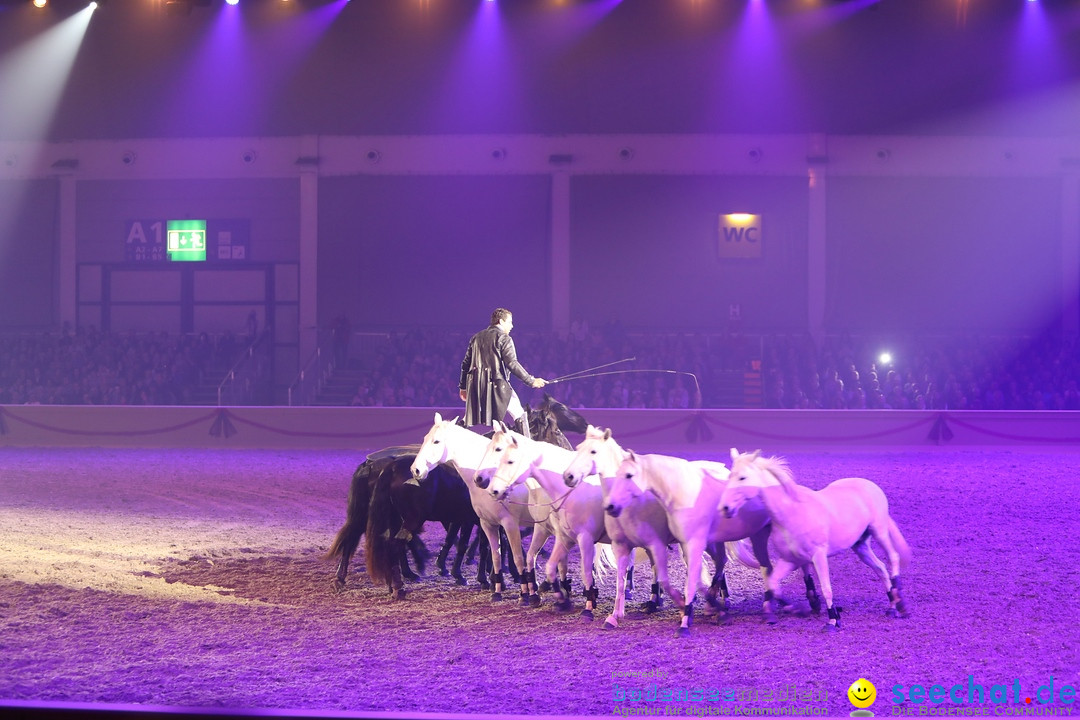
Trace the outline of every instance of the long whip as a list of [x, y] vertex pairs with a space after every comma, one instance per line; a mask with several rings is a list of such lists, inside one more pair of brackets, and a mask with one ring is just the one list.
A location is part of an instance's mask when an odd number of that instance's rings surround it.
[[[617, 374], [640, 373], [659, 373], [666, 374], [687, 375], [693, 379], [697, 398], [701, 397], [700, 385], [695, 374], [690, 372], [665, 369], [628, 369], [624, 370], [620, 370], [592, 373], [585, 371], [581, 372], [589, 374], [578, 374], [568, 380], [576, 380]], [[548, 381], [549, 384], [557, 381]], [[566, 379], [560, 377], [559, 381]]]
[[630, 357], [611, 362], [586, 369], [570, 373], [551, 380], [547, 380], [547, 384], [552, 384], [560, 382], [578, 379], [582, 377], [592, 377], [595, 375], [588, 375], [588, 373], [618, 364], [636, 360], [636, 357]]

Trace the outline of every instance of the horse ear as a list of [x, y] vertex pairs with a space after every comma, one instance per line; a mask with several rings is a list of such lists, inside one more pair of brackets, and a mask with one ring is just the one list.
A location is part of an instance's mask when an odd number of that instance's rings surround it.
[[437, 410], [434, 415], [434, 422], [437, 423], [441, 423], [442, 419], [441, 415]]
[[752, 455], [755, 460], [761, 457], [761, 449], [755, 449], [757, 450], [753, 451]]
[[739, 453], [736, 448], [732, 447], [731, 449], [730, 447], [730, 454], [733, 461], [737, 459], [739, 457]]
[[603, 436], [603, 440], [610, 440], [612, 435], [611, 436], [611, 432], [610, 428], [606, 428], [604, 431]]

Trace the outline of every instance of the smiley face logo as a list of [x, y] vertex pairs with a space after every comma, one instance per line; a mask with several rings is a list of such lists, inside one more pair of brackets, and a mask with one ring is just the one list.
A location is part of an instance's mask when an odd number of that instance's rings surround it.
[[848, 697], [851, 704], [857, 708], [863, 709], [868, 707], [874, 703], [876, 699], [876, 689], [874, 685], [864, 678], [860, 678], [851, 685], [848, 690]]

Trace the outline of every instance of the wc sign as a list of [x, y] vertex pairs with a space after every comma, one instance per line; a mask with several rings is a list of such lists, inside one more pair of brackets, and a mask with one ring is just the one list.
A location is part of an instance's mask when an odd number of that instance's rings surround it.
[[742, 213], [719, 214], [718, 252], [719, 258], [762, 258], [762, 215]]

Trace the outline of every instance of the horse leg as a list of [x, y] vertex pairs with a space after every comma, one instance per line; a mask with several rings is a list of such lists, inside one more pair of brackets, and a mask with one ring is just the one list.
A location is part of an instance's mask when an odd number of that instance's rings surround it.
[[803, 572], [807, 598], [810, 608], [811, 613], [816, 616], [819, 616], [821, 611], [821, 601], [816, 589], [812, 573], [808, 567], [804, 567]]
[[447, 576], [449, 573], [446, 567], [446, 563], [450, 549], [452, 548], [461, 529], [461, 524], [457, 522], [449, 522], [444, 524], [446, 532], [444, 542], [437, 556], [435, 564], [440, 576]]
[[650, 598], [643, 607], [643, 611], [647, 614], [656, 613], [662, 605], [661, 586], [671, 598], [681, 597], [677, 590], [673, 592], [668, 576], [667, 560], [668, 556], [667, 546], [662, 541], [656, 541], [654, 545], [645, 549], [651, 563], [653, 580], [650, 590]]
[[336, 572], [334, 583], [334, 591], [341, 592], [345, 590], [347, 583], [347, 572], [354, 550], [343, 549]]
[[[891, 606], [890, 613], [903, 618], [909, 616], [909, 612], [901, 594], [899, 573], [900, 569], [900, 556], [890, 535], [889, 527], [881, 528], [871, 526], [870, 531], [875, 539], [881, 544], [889, 560], [889, 566], [887, 573], [889, 587], [887, 591]], [[870, 555], [876, 560], [872, 550], [868, 547]], [[890, 519], [890, 525], [895, 526]]]
[[561, 537], [556, 536], [556, 541], [546, 564], [545, 573], [548, 582], [556, 594], [555, 608], [560, 611], [567, 611], [572, 609], [572, 603], [567, 586], [564, 581], [560, 582], [560, 576], [567, 572], [564, 558], [569, 553]]
[[683, 551], [687, 567], [684, 604], [679, 607], [680, 615], [680, 625], [676, 633], [676, 637], [688, 637], [690, 633], [690, 627], [692, 623], [694, 598], [700, 581], [702, 559], [701, 558], [705, 543], [703, 539], [695, 537], [683, 544]]
[[450, 573], [458, 585], [465, 585], [466, 581], [462, 574], [462, 566], [474, 525], [470, 522], [465, 522], [460, 525], [458, 535], [456, 556]]
[[[410, 580], [419, 580], [418, 575], [423, 573], [425, 569], [427, 560], [430, 558], [430, 554], [422, 540], [418, 534], [412, 534], [407, 543], [408, 547], [412, 555], [417, 568], [417, 574], [411, 574]], [[422, 531], [422, 525], [416, 532]]]
[[776, 612], [777, 608], [786, 608], [788, 604], [776, 591], [769, 588], [769, 579], [775, 570], [768, 554], [768, 540], [772, 527], [771, 523], [766, 525], [750, 536], [753, 555], [760, 566], [765, 590], [763, 605], [764, 621], [769, 624], [774, 624], [778, 622]]
[[501, 600], [503, 587], [502, 582], [502, 563], [500, 545], [500, 526], [486, 521], [480, 521], [489, 546], [491, 566], [491, 573], [490, 577], [493, 601]]
[[897, 606], [898, 602], [902, 602], [899, 595], [899, 588], [896, 582], [899, 578], [890, 578], [888, 570], [874, 552], [869, 542], [869, 535], [865, 534], [852, 548], [862, 562], [871, 568], [883, 581], [890, 604], [889, 615], [898, 617], [899, 613]]
[[625, 542], [612, 543], [612, 548], [616, 558], [616, 586], [614, 606], [613, 611], [604, 622], [603, 628], [609, 630], [617, 629], [619, 619], [625, 616], [625, 602], [629, 593], [625, 587], [627, 580], [631, 576], [629, 570], [632, 570], [632, 563], [634, 548]]
[[763, 604], [765, 623], [776, 624], [778, 620], [775, 610], [774, 598], [776, 597], [781, 581], [797, 566], [788, 560], [779, 558], [772, 564], [772, 568], [767, 574], [765, 581], [766, 587]]
[[534, 607], [540, 606], [541, 600], [536, 582], [536, 560], [539, 552], [548, 538], [551, 534], [550, 530], [545, 523], [535, 524], [531, 538], [528, 551], [526, 555], [527, 579], [529, 591], [529, 604]]
[[405, 543], [399, 542], [395, 542], [395, 551], [397, 555], [398, 565], [398, 571], [401, 577], [407, 580], [414, 581], [419, 579], [418, 575], [414, 573], [409, 565], [408, 556], [408, 547]]
[[584, 620], [591, 621], [598, 601], [598, 589], [594, 587], [593, 579], [594, 575], [595, 544], [591, 536], [583, 532], [576, 538], [581, 557], [581, 571], [583, 583], [583, 594], [585, 598], [585, 608], [580, 615]]
[[634, 566], [633, 562], [630, 562], [626, 570], [625, 587], [626, 599], [631, 599], [632, 592], [634, 588], [633, 576], [634, 574]]
[[490, 546], [486, 536], [481, 527], [477, 534], [479, 542], [478, 546], [479, 552], [477, 579], [477, 583], [482, 590], [490, 590], [490, 583], [488, 579], [488, 574], [492, 568], [492, 564]]
[[404, 590], [401, 570], [399, 566], [404, 565], [407, 569], [406, 550], [404, 543], [398, 540], [392, 540], [393, 543], [399, 556], [399, 565], [391, 569], [390, 576], [387, 581], [389, 588], [392, 600], [404, 600], [406, 596], [406, 591]]
[[522, 570], [518, 565], [523, 563], [523, 557], [518, 558], [518, 562], [513, 561], [515, 557], [514, 548], [516, 547], [520, 549], [521, 545], [520, 536], [520, 527], [515, 525], [518, 534], [516, 543], [512, 541], [505, 526], [500, 531], [501, 537], [507, 541], [500, 544], [500, 548], [502, 564], [509, 569], [512, 578], [515, 583], [520, 583], [521, 579], [520, 574]]
[[731, 619], [728, 613], [728, 603], [729, 593], [724, 572], [726, 557], [722, 543], [710, 544], [706, 550], [714, 562], [716, 569], [711, 580], [710, 586], [705, 595], [706, 603], [703, 614], [707, 617], [715, 615], [717, 624], [722, 625], [730, 624]]
[[812, 557], [812, 562], [820, 583], [828, 614], [828, 620], [823, 629], [825, 631], [835, 631], [840, 629], [840, 616], [839, 609], [834, 606], [833, 595], [829, 573], [829, 564], [826, 550], [822, 547], [817, 549]]
[[529, 591], [527, 571], [521, 538], [521, 530], [516, 521], [507, 522], [502, 526], [506, 536], [511, 554], [511, 573], [515, 582], [520, 585], [520, 605], [529, 605]]
[[478, 532], [475, 538], [469, 546], [466, 557], [466, 563], [471, 564], [476, 561], [477, 554], [480, 550], [480, 546], [482, 539], [482, 533]]

